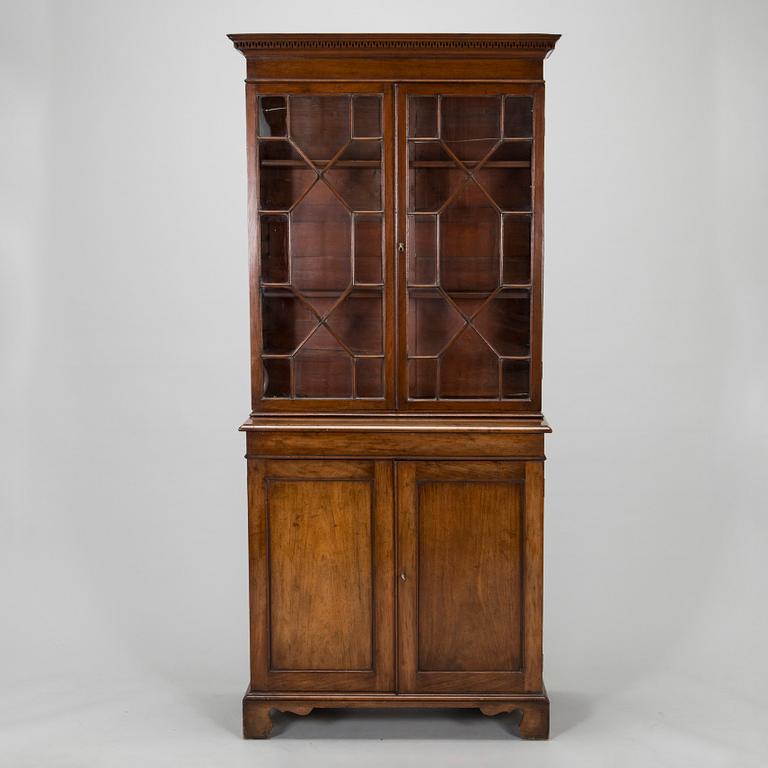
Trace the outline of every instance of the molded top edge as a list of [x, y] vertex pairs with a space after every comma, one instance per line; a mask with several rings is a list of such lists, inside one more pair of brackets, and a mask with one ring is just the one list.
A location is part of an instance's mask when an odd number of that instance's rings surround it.
[[244, 54], [287, 53], [294, 49], [323, 53], [331, 53], [352, 56], [371, 54], [417, 54], [421, 53], [436, 54], [505, 54], [511, 56], [535, 56], [544, 58], [553, 50], [560, 35], [555, 34], [450, 34], [232, 34], [228, 35], [234, 46]]
[[477, 432], [532, 433], [551, 433], [551, 428], [544, 418], [467, 419], [445, 416], [437, 418], [426, 418], [407, 416], [391, 418], [379, 418], [317, 417], [271, 417], [251, 417], [240, 427], [240, 431], [261, 431], [362, 432], [452, 432], [456, 433]]

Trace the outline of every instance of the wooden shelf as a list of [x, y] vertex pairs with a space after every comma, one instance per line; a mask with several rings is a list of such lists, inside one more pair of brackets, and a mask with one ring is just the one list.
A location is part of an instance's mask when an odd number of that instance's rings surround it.
[[[424, 296], [420, 293], [418, 299], [444, 298], [442, 292], [438, 290], [438, 285], [407, 285], [408, 290], [425, 291]], [[459, 293], [446, 291], [446, 294], [452, 299], [484, 299], [490, 296], [496, 288], [491, 291], [485, 292], [476, 291], [474, 292], [463, 292]], [[526, 291], [531, 289], [531, 283], [525, 284], [502, 284], [501, 291], [514, 290]], [[516, 298], [503, 293], [499, 293], [494, 296], [494, 299], [505, 299]], [[432, 291], [428, 295], [426, 291]]]
[[[531, 161], [514, 160], [512, 161], [489, 161], [482, 164], [482, 168], [527, 168], [531, 167]], [[451, 168], [458, 168], [459, 166], [454, 161], [413, 161], [408, 165], [412, 168], [440, 168], [444, 167]], [[471, 168], [478, 165], [478, 161], [465, 161], [463, 164], [467, 167]]]
[[[340, 160], [333, 163], [331, 168], [369, 167], [374, 168], [380, 168], [382, 164], [380, 160]], [[482, 168], [531, 168], [531, 161], [513, 160], [514, 161], [488, 161], [482, 164]], [[458, 164], [452, 161], [413, 161], [408, 165], [412, 168], [461, 168]], [[262, 160], [260, 165], [271, 167], [292, 167], [313, 169], [302, 160]], [[330, 161], [315, 161], [316, 168], [325, 169]], [[462, 164], [470, 168], [478, 165], [478, 161], [466, 161]]]
[[[380, 168], [383, 163], [379, 160], [338, 160], [332, 164], [331, 168], [342, 167], [365, 167]], [[304, 160], [260, 160], [261, 166], [280, 167], [295, 167], [313, 170]], [[331, 161], [327, 160], [320, 160], [318, 161], [313, 161], [315, 166], [321, 169], [325, 169]]]

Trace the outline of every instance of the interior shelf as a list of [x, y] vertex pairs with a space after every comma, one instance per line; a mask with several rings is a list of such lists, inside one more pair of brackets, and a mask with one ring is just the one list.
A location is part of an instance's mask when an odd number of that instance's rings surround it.
[[[482, 164], [482, 168], [527, 168], [531, 167], [531, 161], [513, 160], [511, 161], [488, 161]], [[459, 166], [453, 161], [411, 161], [408, 165], [412, 168], [454, 168]], [[462, 161], [465, 166], [471, 168], [479, 165], [478, 161]]]
[[[368, 167], [379, 168], [382, 163], [378, 160], [340, 160], [333, 163], [331, 167], [336, 168]], [[482, 168], [531, 168], [531, 161], [514, 160], [512, 161], [488, 161], [482, 164]], [[458, 168], [457, 162], [450, 161], [412, 161], [409, 165], [413, 168]], [[307, 163], [302, 160], [262, 160], [260, 165], [272, 167], [291, 167], [308, 168]], [[321, 169], [328, 165], [330, 161], [314, 161], [316, 166]], [[471, 168], [478, 165], [478, 161], [462, 161], [465, 166]]]
[[[332, 168], [338, 168], [365, 167], [380, 168], [382, 164], [380, 160], [338, 160], [333, 163]], [[279, 167], [290, 167], [309, 168], [308, 164], [303, 160], [283, 159], [273, 160], [271, 159], [263, 159], [259, 162], [262, 166]], [[313, 160], [314, 165], [319, 168], [324, 168], [332, 161], [328, 160]]]

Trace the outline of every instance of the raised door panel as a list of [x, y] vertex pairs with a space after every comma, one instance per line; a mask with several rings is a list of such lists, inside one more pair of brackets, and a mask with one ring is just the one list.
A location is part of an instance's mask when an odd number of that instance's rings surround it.
[[268, 500], [271, 614], [271, 668], [275, 670], [367, 670], [373, 667], [372, 547], [372, 489], [370, 483], [345, 480], [309, 482], [276, 479], [270, 483]]
[[390, 462], [304, 461], [249, 461], [250, 483], [252, 654], [252, 686], [253, 690], [356, 691], [393, 690], [394, 680], [392, 469]]
[[410, 693], [447, 692], [486, 692], [491, 693], [540, 690], [541, 647], [535, 633], [540, 626], [541, 503], [538, 496], [540, 485], [539, 464], [534, 462], [413, 462], [398, 462], [399, 632], [400, 663], [398, 690]]

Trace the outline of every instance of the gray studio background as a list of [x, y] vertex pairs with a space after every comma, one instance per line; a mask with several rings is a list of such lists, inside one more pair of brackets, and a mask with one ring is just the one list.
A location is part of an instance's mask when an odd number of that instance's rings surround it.
[[[406, 2], [3, 2], [0, 23], [0, 253], [0, 420], [0, 766], [137, 766], [320, 765], [763, 766], [768, 762], [766, 563], [768, 496], [768, 251], [765, 238], [768, 203], [768, 4], [761, 2]], [[238, 701], [247, 683], [245, 443], [236, 430], [249, 408], [243, 61], [224, 33], [263, 31], [398, 31], [559, 32], [564, 36], [547, 63], [545, 346], [544, 410], [555, 430], [547, 449], [545, 677], [553, 702], [552, 742], [530, 745], [510, 738], [505, 721], [472, 714], [321, 714], [282, 718], [270, 743], [241, 742]]]

